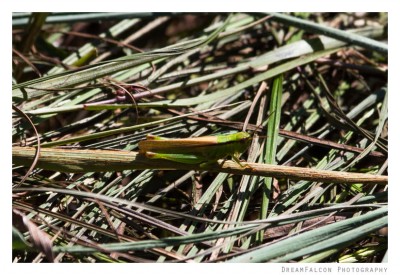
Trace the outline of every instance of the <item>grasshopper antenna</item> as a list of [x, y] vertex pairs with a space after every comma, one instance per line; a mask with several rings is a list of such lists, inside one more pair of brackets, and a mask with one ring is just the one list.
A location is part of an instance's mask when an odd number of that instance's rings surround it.
[[263, 93], [265, 92], [268, 87], [267, 88], [267, 83], [264, 81], [263, 81], [260, 86], [254, 99], [251, 105], [247, 115], [245, 121], [243, 125], [242, 131], [245, 132], [246, 132], [249, 121], [252, 114], [254, 110], [255, 106]]

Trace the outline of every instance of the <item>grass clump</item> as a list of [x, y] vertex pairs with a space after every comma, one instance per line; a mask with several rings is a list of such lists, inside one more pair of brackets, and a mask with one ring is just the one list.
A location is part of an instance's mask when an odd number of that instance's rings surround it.
[[[154, 14], [87, 13], [75, 14], [43, 13], [17, 14], [13, 14], [13, 262], [381, 262], [387, 250], [387, 153], [387, 70], [386, 15], [370, 13], [234, 14]], [[218, 135], [243, 130], [256, 133], [249, 148], [240, 158], [248, 164], [240, 165], [230, 160], [219, 160], [206, 164], [185, 164], [164, 160], [149, 159], [138, 153], [138, 144], [147, 134], [178, 138]]]

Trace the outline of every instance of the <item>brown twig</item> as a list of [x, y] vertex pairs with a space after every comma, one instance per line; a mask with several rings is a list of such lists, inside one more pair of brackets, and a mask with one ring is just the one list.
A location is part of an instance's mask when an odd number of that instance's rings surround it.
[[[362, 173], [354, 173], [322, 170], [306, 168], [244, 162], [240, 165], [232, 161], [220, 160], [213, 165], [190, 164], [178, 163], [166, 160], [150, 159], [136, 152], [109, 150], [77, 150], [46, 148], [42, 148], [37, 167], [49, 170], [77, 173], [96, 171], [104, 171], [141, 170], [147, 169], [168, 170], [191, 170], [221, 172], [242, 175], [254, 175], [279, 178], [286, 178], [298, 180], [307, 180], [321, 182], [352, 183], [373, 183], [386, 185], [389, 177], [385, 176]], [[35, 154], [35, 148], [29, 147], [13, 147], [13, 163], [19, 165], [28, 165], [31, 161]]]
[[43, 75], [41, 73], [32, 62], [20, 52], [13, 48], [12, 50], [14, 54], [21, 58], [26, 64], [30, 66], [35, 73], [40, 77]]
[[31, 164], [29, 169], [20, 182], [17, 186], [17, 187], [21, 185], [26, 179], [33, 170], [35, 167], [38, 161], [40, 153], [41, 147], [40, 138], [36, 128], [34, 124], [30, 118], [22, 111], [17, 107], [13, 105], [12, 106], [13, 110], [14, 110], [29, 121], [29, 125], [30, 123], [35, 133], [37, 141], [37, 145], [35, 148], [35, 152], [32, 164]]

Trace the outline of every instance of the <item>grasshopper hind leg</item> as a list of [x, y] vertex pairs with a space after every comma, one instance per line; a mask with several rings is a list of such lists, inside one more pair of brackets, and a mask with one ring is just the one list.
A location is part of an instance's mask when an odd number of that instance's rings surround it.
[[200, 158], [196, 155], [186, 154], [172, 154], [162, 153], [146, 152], [145, 154], [147, 158], [154, 159], [163, 159], [175, 162], [187, 164], [198, 164], [204, 162], [204, 159]]
[[253, 170], [255, 169], [248, 164], [247, 163], [244, 165], [240, 162], [242, 162], [237, 155], [232, 155], [232, 160], [242, 167], [243, 168], [247, 168]]

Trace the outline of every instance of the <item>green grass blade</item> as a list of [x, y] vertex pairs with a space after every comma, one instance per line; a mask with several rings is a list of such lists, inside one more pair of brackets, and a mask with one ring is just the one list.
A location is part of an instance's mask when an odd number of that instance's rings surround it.
[[271, 20], [273, 20], [309, 31], [327, 36], [356, 45], [372, 50], [388, 54], [388, 45], [384, 43], [371, 39], [361, 36], [354, 34], [349, 34], [344, 31], [312, 22], [281, 13], [266, 13], [272, 16]]
[[[264, 163], [271, 164], [276, 164], [276, 156], [278, 136], [280, 127], [282, 94], [283, 74], [274, 79], [272, 90], [271, 93], [270, 106], [269, 110], [270, 114], [267, 127], [267, 134], [268, 138], [266, 142], [264, 157]], [[265, 219], [267, 215], [268, 208], [271, 195], [272, 182], [274, 179], [270, 177], [264, 179], [264, 183], [262, 187], [262, 202], [260, 214], [260, 219]], [[261, 231], [259, 235], [260, 242], [263, 238], [263, 231]]]
[[240, 262], [244, 263], [251, 262], [285, 262], [307, 255], [334, 247], [342, 247], [383, 227], [388, 224], [388, 210], [386, 206], [370, 212], [366, 214], [334, 223], [314, 230], [291, 237], [279, 242], [256, 250], [234, 258], [228, 262]]

